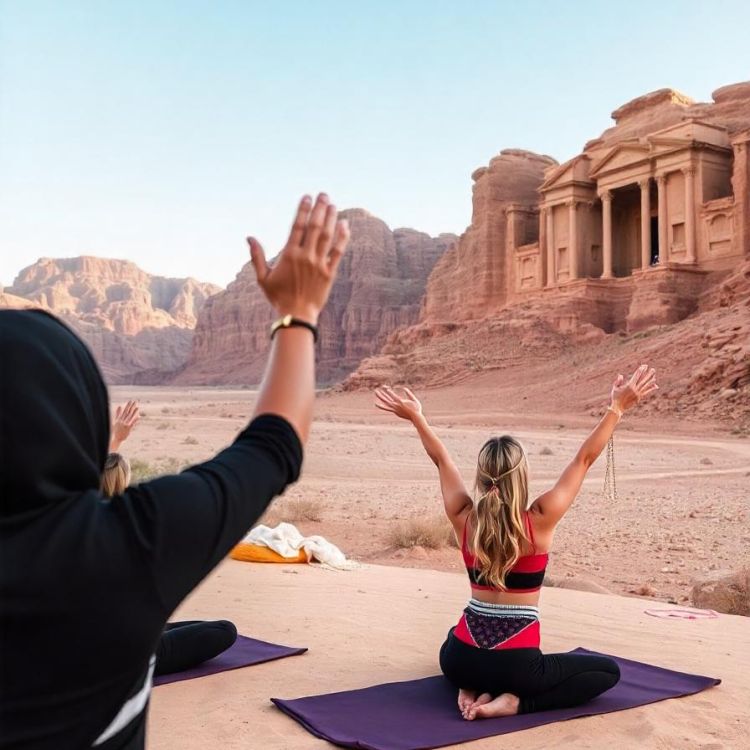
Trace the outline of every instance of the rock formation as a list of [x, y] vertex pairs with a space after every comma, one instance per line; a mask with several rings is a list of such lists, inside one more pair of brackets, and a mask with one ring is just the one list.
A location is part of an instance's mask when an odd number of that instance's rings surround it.
[[690, 598], [693, 606], [728, 614], [750, 616], [750, 567], [739, 570], [719, 570], [693, 581]]
[[505, 208], [514, 203], [536, 203], [545, 170], [556, 163], [552, 158], [521, 150], [507, 149], [492, 159], [487, 167], [480, 167], [473, 174], [472, 222], [455, 247], [445, 254], [437, 265], [429, 280], [421, 318], [425, 321], [439, 321], [478, 318], [502, 307], [506, 301], [504, 292], [508, 271], [503, 251], [506, 244], [506, 223]]
[[149, 275], [129, 261], [82, 256], [68, 259], [42, 259], [21, 271], [0, 299], [2, 306], [37, 305], [61, 317], [80, 334], [91, 348], [107, 379], [112, 383], [159, 382], [184, 364], [188, 356], [197, 315], [209, 296], [219, 291], [219, 287], [190, 279], [175, 279]]
[[[633, 361], [650, 361], [662, 370], [662, 392], [644, 410], [725, 419], [741, 431], [750, 431], [750, 82], [718, 88], [711, 103], [697, 103], [668, 88], [635, 99], [612, 113], [616, 124], [586, 146], [582, 155], [557, 168], [550, 158], [519, 151], [505, 151], [474, 174], [473, 221], [454, 249], [445, 254], [430, 276], [418, 324], [392, 333], [380, 353], [368, 359], [345, 381], [344, 388], [368, 387], [387, 381], [439, 387], [481, 377], [483, 383], [496, 383], [512, 398], [535, 399], [550, 406], [559, 378], [587, 379], [589, 387], [569, 396], [568, 407], [585, 409], [594, 404], [590, 392], [605, 393], [612, 373], [629, 368]], [[611, 147], [627, 141], [622, 162], [630, 168], [634, 153], [662, 154], [649, 145], [650, 134], [677, 124], [681, 129], [670, 142], [667, 136], [654, 136], [661, 150], [669, 144], [701, 152], [715, 150], [725, 161], [720, 194], [697, 192], [696, 221], [701, 221], [704, 234], [697, 265], [679, 261], [680, 240], [670, 240], [676, 257], [641, 270], [642, 195], [620, 193], [614, 202], [629, 212], [627, 225], [618, 213], [616, 231], [630, 232], [628, 241], [638, 249], [638, 259], [616, 268], [615, 278], [601, 278], [601, 251], [594, 221], [588, 235], [580, 234], [584, 211], [592, 210], [580, 195], [589, 172], [575, 165], [594, 159], [612, 158], [611, 172], [620, 167]], [[556, 273], [567, 257], [571, 236], [580, 239], [578, 276]], [[701, 142], [703, 122], [725, 129], [723, 147]], [[687, 192], [679, 169], [671, 196], [673, 209]], [[537, 190], [545, 180], [547, 223], [540, 221]], [[533, 255], [538, 263], [527, 278], [518, 272], [520, 262]], [[573, 196], [557, 206], [554, 179]], [[702, 188], [714, 190], [715, 185], [704, 175]], [[549, 274], [549, 257], [554, 258], [555, 275]], [[555, 242], [551, 243], [545, 228], [552, 226]], [[556, 213], [552, 224], [548, 215], [554, 202]], [[615, 246], [620, 249], [625, 241], [616, 235]], [[654, 212], [656, 208], [656, 186], [652, 186]]]
[[[416, 322], [427, 278], [438, 259], [457, 239], [451, 234], [435, 238], [411, 229], [390, 230], [384, 222], [361, 209], [349, 209], [340, 214], [349, 220], [352, 237], [327, 306], [321, 316], [318, 358], [318, 382], [331, 383], [352, 371], [361, 360], [377, 351], [391, 332]], [[260, 381], [268, 350], [270, 325], [276, 317], [257, 285], [252, 267], [248, 263], [226, 290], [208, 300], [199, 317], [189, 361], [174, 382], [182, 384], [254, 384]]]

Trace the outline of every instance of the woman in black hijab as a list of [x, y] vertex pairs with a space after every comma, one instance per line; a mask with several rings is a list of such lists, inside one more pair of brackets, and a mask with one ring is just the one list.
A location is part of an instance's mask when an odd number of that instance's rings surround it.
[[314, 395], [314, 340], [318, 315], [325, 303], [348, 238], [348, 229], [324, 194], [313, 204], [308, 196], [301, 201], [288, 242], [271, 269], [258, 242], [249, 238], [252, 260], [260, 286], [282, 317], [275, 328], [269, 364], [251, 421], [230, 446], [206, 463], [131, 488], [108, 503], [98, 490], [109, 441], [109, 398], [98, 369], [86, 346], [60, 321], [41, 311], [0, 311], [0, 747], [55, 748], [143, 748], [156, 643], [171, 612], [232, 548], [276, 496], [298, 477], [311, 420]]

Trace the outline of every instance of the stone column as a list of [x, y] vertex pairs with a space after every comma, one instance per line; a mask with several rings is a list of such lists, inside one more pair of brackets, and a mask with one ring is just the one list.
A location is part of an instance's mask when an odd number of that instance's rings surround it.
[[550, 287], [554, 285], [556, 281], [555, 256], [554, 239], [553, 206], [548, 206], [546, 213], [546, 218], [547, 262], [547, 267], [546, 286]]
[[686, 263], [695, 263], [696, 258], [695, 241], [695, 202], [694, 179], [696, 171], [695, 167], [690, 166], [683, 169], [683, 173], [685, 182], [685, 208], [684, 206], [685, 225]]
[[541, 287], [544, 287], [546, 283], [546, 249], [547, 245], [546, 226], [546, 219], [547, 209], [542, 206], [539, 212], [539, 282]]
[[659, 263], [662, 264], [668, 260], [668, 238], [667, 215], [666, 178], [666, 174], [661, 174], [656, 176], [658, 192], [658, 226], [659, 248]]
[[577, 279], [579, 276], [579, 244], [577, 214], [578, 202], [574, 200], [568, 201], [569, 217], [569, 279]]
[[651, 228], [650, 205], [650, 179], [645, 179], [638, 182], [641, 192], [641, 266], [643, 270], [649, 269], [651, 261]]
[[600, 196], [602, 203], [602, 226], [603, 240], [602, 244], [603, 252], [603, 270], [601, 278], [613, 278], [612, 228], [611, 215], [612, 192], [608, 190], [601, 193]]

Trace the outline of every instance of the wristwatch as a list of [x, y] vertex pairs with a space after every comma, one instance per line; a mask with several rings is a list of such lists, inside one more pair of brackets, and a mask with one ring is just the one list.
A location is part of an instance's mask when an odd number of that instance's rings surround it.
[[278, 330], [294, 327], [302, 327], [308, 329], [313, 333], [314, 340], [317, 344], [319, 334], [317, 326], [300, 319], [294, 317], [290, 314], [288, 314], [274, 322], [271, 326], [270, 334], [272, 339], [274, 337]]

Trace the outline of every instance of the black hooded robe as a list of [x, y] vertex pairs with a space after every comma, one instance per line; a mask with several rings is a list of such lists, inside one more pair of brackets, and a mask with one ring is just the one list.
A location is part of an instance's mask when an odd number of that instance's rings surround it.
[[109, 408], [106, 388], [89, 350], [64, 324], [44, 312], [5, 310], [0, 311], [0, 748], [62, 749], [95, 747], [101, 750], [143, 747], [155, 646], [167, 619], [184, 597], [213, 569], [259, 517], [272, 499], [299, 476], [303, 447], [290, 424], [276, 415], [256, 417], [231, 445], [209, 461], [180, 473], [133, 486], [107, 503], [98, 489], [109, 442]]

